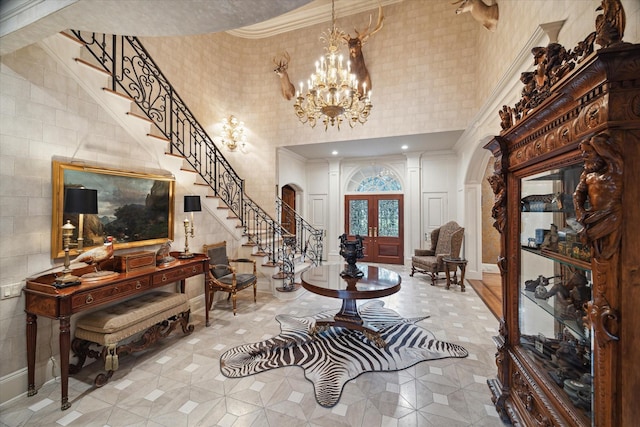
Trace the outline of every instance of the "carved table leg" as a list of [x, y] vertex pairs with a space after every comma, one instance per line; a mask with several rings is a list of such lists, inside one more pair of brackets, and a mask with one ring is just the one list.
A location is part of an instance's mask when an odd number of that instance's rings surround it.
[[35, 388], [35, 371], [36, 349], [37, 327], [37, 317], [35, 314], [27, 313], [26, 320], [27, 359], [28, 367], [28, 391], [27, 395], [30, 396], [37, 394], [37, 390]]
[[446, 283], [446, 287], [447, 291], [449, 289], [451, 284], [451, 280], [449, 268], [448, 264], [445, 261], [445, 269]]
[[63, 317], [59, 319], [60, 327], [59, 339], [60, 355], [61, 386], [61, 410], [69, 409], [71, 405], [68, 401], [68, 388], [69, 366], [70, 340], [70, 317]]
[[459, 267], [460, 267], [461, 274], [460, 277], [459, 284], [461, 288], [461, 292], [465, 292], [465, 286], [464, 282], [466, 266], [466, 263], [461, 263]]

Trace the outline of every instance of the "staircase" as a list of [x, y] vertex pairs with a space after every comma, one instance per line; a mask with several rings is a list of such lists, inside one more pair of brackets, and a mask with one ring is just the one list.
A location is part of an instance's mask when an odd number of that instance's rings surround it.
[[[203, 188], [206, 208], [242, 245], [238, 257], [258, 257], [258, 264], [262, 274], [269, 279], [268, 287], [279, 298], [287, 299], [295, 297], [296, 284], [302, 271], [321, 263], [323, 232], [312, 227], [295, 212], [288, 215], [296, 220], [296, 234], [291, 234], [250, 198], [246, 194], [244, 180], [240, 178], [179, 96], [136, 37], [99, 34], [72, 30], [70, 33], [64, 32], [43, 40], [40, 45], [65, 68], [88, 93], [143, 147], [149, 147], [148, 152], [162, 167], [187, 180], [186, 174], [192, 175], [196, 186]], [[158, 155], [152, 144], [163, 143], [165, 155]], [[277, 210], [287, 209], [279, 200]]]

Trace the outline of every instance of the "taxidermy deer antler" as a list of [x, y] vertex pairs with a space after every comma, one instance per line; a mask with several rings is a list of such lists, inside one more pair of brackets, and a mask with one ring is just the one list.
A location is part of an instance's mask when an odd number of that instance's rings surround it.
[[273, 61], [276, 66], [274, 72], [278, 75], [280, 79], [281, 89], [282, 94], [285, 99], [290, 100], [294, 97], [295, 93], [295, 87], [290, 81], [287, 70], [288, 68], [288, 64], [290, 60], [290, 56], [286, 50], [281, 56], [280, 60], [277, 62], [274, 56]]
[[377, 22], [375, 28], [371, 31], [372, 17], [371, 15], [368, 28], [361, 33], [355, 28], [356, 38], [349, 35], [343, 36], [343, 39], [348, 45], [352, 73], [356, 76], [358, 83], [358, 89], [360, 96], [365, 96], [365, 90], [369, 92], [372, 88], [371, 78], [368, 71], [365, 62], [362, 52], [362, 47], [368, 39], [370, 37], [382, 29], [384, 16], [383, 15], [381, 6], [379, 6], [379, 13]]

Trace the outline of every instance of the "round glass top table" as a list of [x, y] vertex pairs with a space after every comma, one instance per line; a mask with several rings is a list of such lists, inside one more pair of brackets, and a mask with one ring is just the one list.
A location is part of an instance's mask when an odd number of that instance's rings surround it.
[[301, 279], [303, 287], [310, 292], [327, 297], [338, 298], [342, 300], [342, 306], [339, 312], [332, 317], [317, 320], [311, 333], [317, 333], [332, 327], [342, 327], [359, 331], [379, 347], [384, 347], [386, 344], [380, 336], [379, 332], [365, 324], [358, 311], [356, 303], [357, 299], [366, 299], [379, 298], [391, 295], [400, 290], [401, 278], [399, 274], [387, 269], [375, 266], [360, 264], [356, 264], [359, 270], [363, 273], [361, 277], [342, 276], [340, 273], [345, 269], [346, 264], [329, 264], [314, 267], [302, 273]]

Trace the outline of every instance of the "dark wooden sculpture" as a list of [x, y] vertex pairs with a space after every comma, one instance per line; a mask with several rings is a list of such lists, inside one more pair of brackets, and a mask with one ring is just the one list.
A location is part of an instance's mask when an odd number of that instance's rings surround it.
[[574, 203], [578, 221], [584, 226], [581, 236], [586, 243], [592, 245], [594, 252], [593, 256], [599, 259], [610, 259], [619, 248], [620, 240], [620, 224], [622, 220], [622, 191], [623, 161], [614, 141], [610, 138], [608, 134], [603, 132], [594, 136], [587, 141], [581, 142], [580, 147], [585, 163], [583, 172], [574, 194]]

